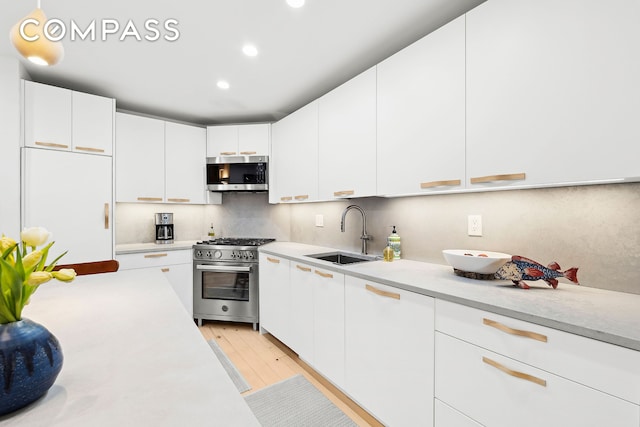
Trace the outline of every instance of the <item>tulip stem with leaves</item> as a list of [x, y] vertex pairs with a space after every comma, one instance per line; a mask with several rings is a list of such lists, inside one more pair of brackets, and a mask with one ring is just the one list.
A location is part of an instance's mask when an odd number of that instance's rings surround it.
[[48, 241], [49, 233], [41, 227], [31, 227], [23, 230], [21, 234], [22, 247], [12, 239], [3, 235], [0, 239], [0, 325], [21, 320], [24, 306], [30, 302], [30, 298], [40, 285], [54, 278], [60, 281], [69, 282], [75, 278], [76, 274], [73, 269], [61, 269], [57, 271], [53, 271], [56, 264], [66, 253], [66, 251], [49, 264], [47, 262], [49, 251], [54, 242], [49, 243], [40, 249], [35, 249]]

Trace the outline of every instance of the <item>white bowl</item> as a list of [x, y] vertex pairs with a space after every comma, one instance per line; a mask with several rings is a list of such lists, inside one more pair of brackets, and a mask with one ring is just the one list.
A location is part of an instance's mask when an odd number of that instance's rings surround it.
[[471, 272], [483, 274], [494, 274], [502, 265], [511, 260], [511, 255], [503, 253], [487, 251], [473, 250], [443, 250], [443, 255], [448, 264], [455, 269], [467, 272]]

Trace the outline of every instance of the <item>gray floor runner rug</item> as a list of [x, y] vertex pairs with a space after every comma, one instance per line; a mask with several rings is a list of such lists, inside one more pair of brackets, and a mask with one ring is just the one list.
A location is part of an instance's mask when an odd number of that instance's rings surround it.
[[299, 374], [295, 376], [245, 396], [245, 399], [263, 427], [309, 426], [326, 427], [357, 426], [354, 422], [316, 388], [303, 376]]
[[251, 388], [245, 379], [235, 366], [223, 351], [214, 339], [208, 341], [208, 343], [214, 352], [224, 368], [236, 386], [240, 393], [250, 390]]

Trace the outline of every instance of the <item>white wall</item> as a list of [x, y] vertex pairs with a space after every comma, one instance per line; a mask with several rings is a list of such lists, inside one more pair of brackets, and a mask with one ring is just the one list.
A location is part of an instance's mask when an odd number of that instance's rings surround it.
[[2, 197], [0, 201], [0, 235], [3, 233], [17, 240], [19, 236], [20, 226], [20, 67], [17, 59], [6, 56], [0, 56], [0, 181], [2, 185]]
[[[360, 252], [361, 221], [357, 212], [349, 212], [346, 219], [346, 233], [340, 233], [340, 219], [343, 209], [350, 203], [358, 204], [366, 210], [368, 233], [375, 238], [370, 244], [371, 253], [381, 254], [391, 230], [390, 226], [395, 224], [402, 239], [402, 256], [407, 259], [446, 264], [441, 254], [442, 249], [475, 249], [496, 251], [526, 256], [546, 265], [552, 261], [557, 261], [563, 269], [575, 266], [579, 268], [578, 277], [582, 285], [640, 294], [640, 183], [620, 184], [428, 196], [391, 199], [371, 198], [325, 203], [291, 205], [291, 241], [312, 243], [356, 252]], [[482, 214], [484, 236], [470, 238], [467, 234], [467, 214]], [[314, 227], [315, 214], [324, 214], [324, 228]]]

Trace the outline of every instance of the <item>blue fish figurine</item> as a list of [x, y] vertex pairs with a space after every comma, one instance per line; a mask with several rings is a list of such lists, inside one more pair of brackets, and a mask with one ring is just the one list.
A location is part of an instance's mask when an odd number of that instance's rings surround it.
[[565, 271], [560, 271], [560, 266], [554, 261], [546, 267], [535, 261], [521, 256], [514, 255], [511, 260], [502, 266], [494, 275], [495, 279], [512, 280], [514, 284], [524, 289], [529, 289], [529, 286], [523, 280], [544, 280], [552, 287], [556, 289], [558, 285], [557, 277], [564, 277], [574, 283], [579, 285], [577, 277], [577, 272], [578, 268], [571, 268]]

